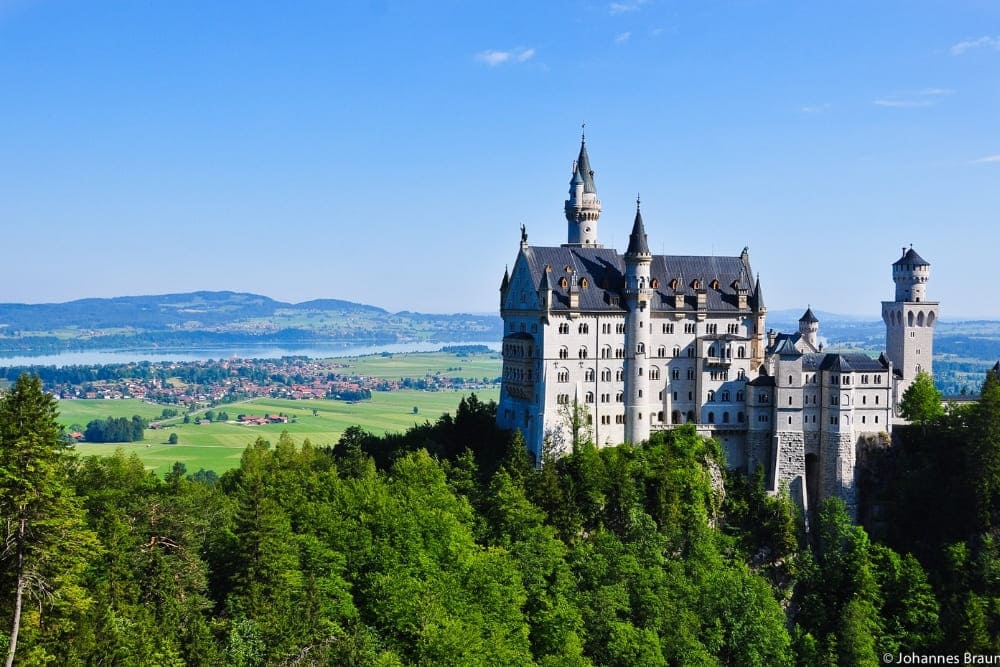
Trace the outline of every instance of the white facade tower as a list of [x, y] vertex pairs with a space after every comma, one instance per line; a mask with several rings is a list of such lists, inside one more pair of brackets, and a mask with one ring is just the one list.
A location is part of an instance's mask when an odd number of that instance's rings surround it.
[[625, 337], [625, 437], [626, 442], [637, 444], [649, 440], [652, 403], [649, 394], [649, 372], [651, 317], [651, 302], [653, 293], [650, 277], [652, 260], [637, 198], [637, 210], [625, 257], [625, 285], [624, 294], [627, 306]]

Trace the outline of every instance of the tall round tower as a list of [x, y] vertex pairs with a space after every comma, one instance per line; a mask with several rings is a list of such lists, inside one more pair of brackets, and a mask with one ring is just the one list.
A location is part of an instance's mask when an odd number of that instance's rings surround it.
[[651, 301], [653, 291], [650, 285], [650, 273], [652, 260], [637, 198], [637, 210], [625, 257], [625, 295], [628, 311], [626, 318], [625, 353], [625, 442], [638, 443], [648, 440], [650, 431], [650, 405], [648, 367], [647, 361], [650, 355]]
[[939, 302], [926, 301], [926, 288], [930, 274], [930, 264], [911, 248], [904, 247], [902, 257], [892, 264], [892, 274], [895, 285], [895, 300], [882, 302], [882, 314], [886, 327], [886, 355], [902, 377], [896, 384], [894, 402], [898, 402], [917, 374], [922, 371], [932, 373], [933, 337], [933, 328], [939, 318]]
[[563, 246], [602, 247], [598, 242], [597, 231], [601, 208], [601, 203], [597, 197], [594, 179], [594, 172], [591, 168], [584, 135], [583, 134], [578, 159], [574, 162], [569, 191], [570, 198], [566, 200], [564, 208], [568, 226], [567, 243]]

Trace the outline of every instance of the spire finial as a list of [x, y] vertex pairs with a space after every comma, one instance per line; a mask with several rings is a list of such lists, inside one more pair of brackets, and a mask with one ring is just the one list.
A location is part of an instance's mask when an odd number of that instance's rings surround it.
[[640, 195], [641, 194], [637, 193], [636, 204], [637, 212], [640, 208], [641, 200]]
[[581, 142], [585, 144], [585, 128], [586, 124], [585, 122], [581, 124]]

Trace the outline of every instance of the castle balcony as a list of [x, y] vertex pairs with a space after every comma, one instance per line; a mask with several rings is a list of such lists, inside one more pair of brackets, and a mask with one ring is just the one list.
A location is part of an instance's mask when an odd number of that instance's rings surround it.
[[706, 366], [727, 367], [731, 366], [732, 362], [732, 357], [712, 356], [704, 356], [704, 362]]

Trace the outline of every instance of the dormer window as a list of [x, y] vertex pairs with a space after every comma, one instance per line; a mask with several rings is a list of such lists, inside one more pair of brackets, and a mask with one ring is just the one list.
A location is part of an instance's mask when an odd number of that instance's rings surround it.
[[672, 279], [670, 283], [670, 287], [672, 290], [676, 290], [678, 286], [679, 282], [676, 278]]
[[710, 284], [711, 289], [716, 290], [718, 290], [720, 284], [718, 279], [713, 279], [711, 283]]
[[560, 287], [564, 289], [568, 288], [568, 281], [566, 277], [562, 277], [559, 282]]
[[658, 289], [659, 287], [659, 281], [655, 278], [653, 278], [650, 283], [650, 287], [653, 289]]
[[585, 288], [589, 287], [589, 283], [588, 278], [584, 277], [580, 280], [579, 284], [581, 288]]

